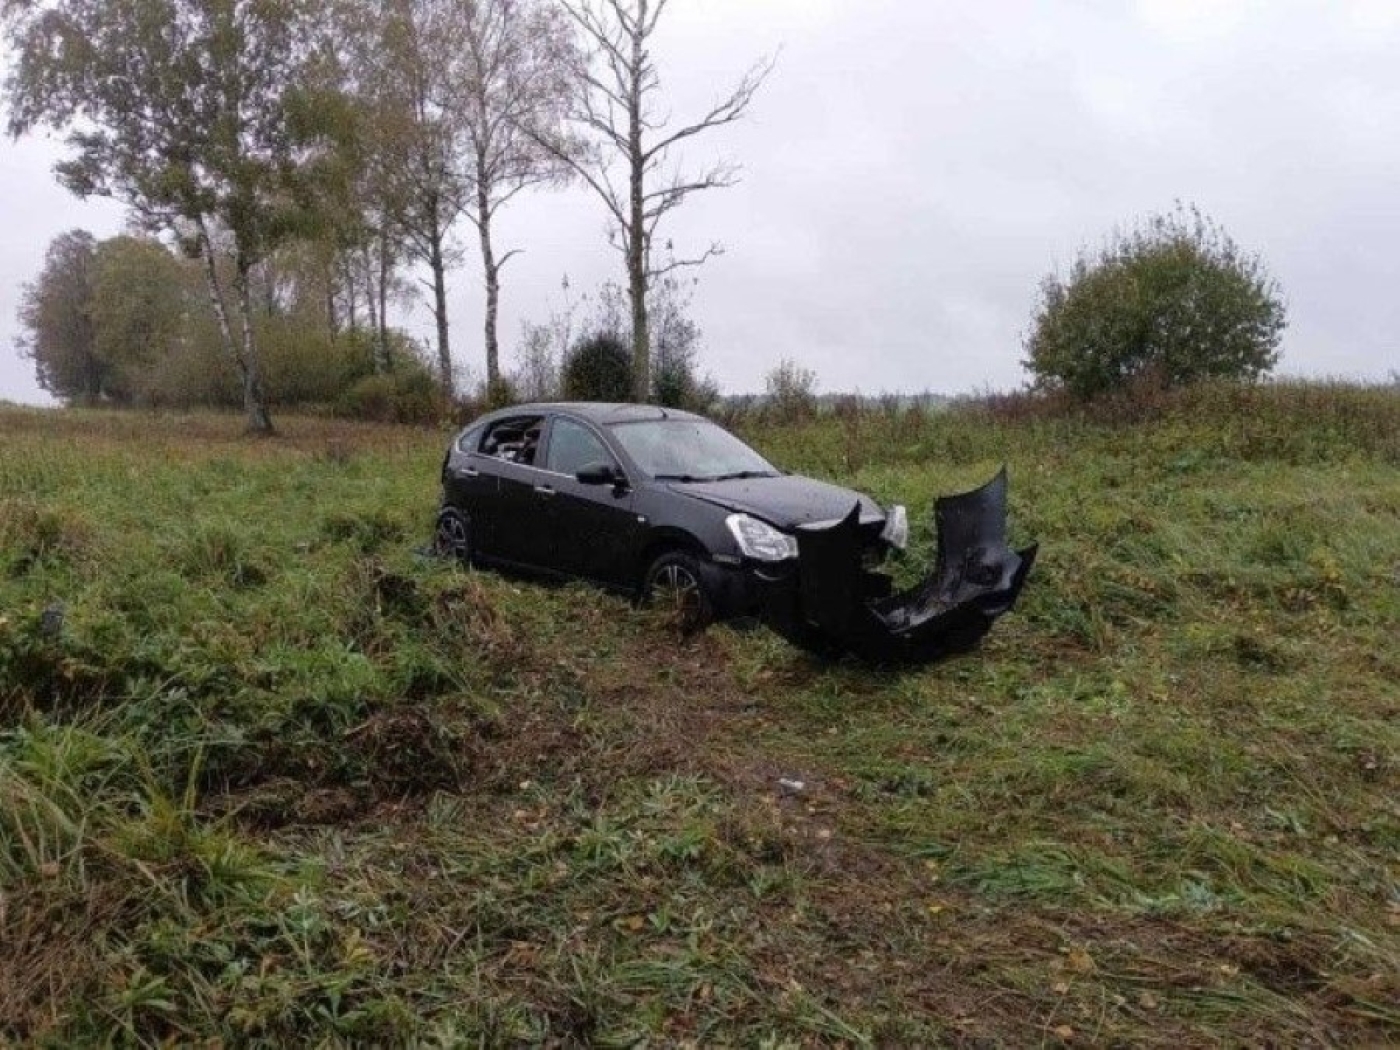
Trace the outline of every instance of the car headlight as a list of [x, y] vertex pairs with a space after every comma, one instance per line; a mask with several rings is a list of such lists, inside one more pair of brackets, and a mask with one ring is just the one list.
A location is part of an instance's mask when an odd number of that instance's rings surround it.
[[901, 551], [907, 548], [909, 537], [909, 527], [906, 507], [902, 505], [894, 505], [888, 509], [885, 527], [882, 532], [882, 538], [893, 547]]
[[776, 562], [797, 557], [798, 549], [796, 537], [780, 531], [767, 523], [745, 514], [732, 514], [726, 520], [726, 524], [744, 556], [763, 562]]

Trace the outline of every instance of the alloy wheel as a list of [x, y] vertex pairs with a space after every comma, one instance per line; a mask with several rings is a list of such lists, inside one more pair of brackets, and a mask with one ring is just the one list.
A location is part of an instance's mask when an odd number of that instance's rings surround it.
[[704, 616], [704, 599], [699, 579], [686, 566], [672, 562], [660, 567], [653, 576], [650, 591], [652, 603], [668, 614], [682, 631], [690, 632], [700, 627]]
[[439, 517], [434, 539], [434, 549], [437, 554], [444, 557], [451, 557], [465, 562], [469, 556], [470, 548], [469, 532], [467, 522], [457, 513], [445, 513]]

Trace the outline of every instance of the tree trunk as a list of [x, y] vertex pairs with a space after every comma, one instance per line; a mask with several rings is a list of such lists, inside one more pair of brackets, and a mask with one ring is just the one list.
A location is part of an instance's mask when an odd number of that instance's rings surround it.
[[339, 335], [339, 322], [335, 296], [334, 276], [328, 272], [326, 278], [325, 303], [325, 311], [328, 335], [331, 343], [336, 343]]
[[380, 329], [378, 290], [376, 286], [376, 271], [372, 263], [370, 246], [366, 244], [361, 247], [359, 253], [359, 264], [363, 267], [367, 285], [366, 300], [370, 330], [372, 363], [375, 374], [383, 375], [387, 371], [379, 352], [378, 336]]
[[348, 251], [341, 255], [340, 267], [345, 284], [348, 328], [352, 333], [359, 327], [358, 310], [358, 286], [356, 278], [353, 255]]
[[263, 287], [265, 299], [264, 308], [267, 317], [272, 318], [278, 315], [278, 307], [274, 275], [271, 265], [265, 260], [261, 272], [263, 279]]
[[640, 403], [648, 402], [650, 393], [650, 335], [647, 311], [648, 257], [644, 208], [644, 166], [641, 74], [645, 64], [643, 28], [646, 22], [646, 2], [642, 0], [632, 34], [631, 91], [628, 99], [630, 180], [630, 223], [625, 231], [632, 321], [633, 361], [633, 398]]
[[89, 354], [86, 362], [83, 385], [84, 391], [80, 398], [81, 403], [87, 407], [94, 407], [100, 403], [101, 399], [103, 386], [100, 361], [94, 356]]
[[392, 371], [393, 364], [390, 351], [387, 312], [388, 286], [391, 278], [390, 252], [387, 232], [381, 230], [378, 237], [378, 281], [377, 292], [379, 301], [377, 343], [379, 357], [383, 374]]
[[[500, 383], [499, 351], [497, 328], [499, 297], [499, 268], [495, 258], [491, 235], [491, 214], [489, 194], [486, 182], [479, 179], [477, 190], [478, 227], [486, 289], [486, 302], [484, 326], [488, 397], [494, 397]], [[478, 171], [485, 170], [479, 161]]]
[[440, 373], [440, 384], [444, 398], [450, 401], [455, 391], [449, 337], [445, 272], [446, 267], [441, 235], [435, 226], [432, 232], [429, 261], [433, 278], [434, 310], [437, 332], [437, 345]]
[[237, 288], [243, 319], [243, 345], [241, 350], [235, 342], [226, 302], [218, 276], [214, 248], [203, 219], [199, 223], [199, 242], [204, 263], [207, 289], [225, 351], [235, 364], [242, 379], [245, 409], [248, 420], [248, 430], [253, 433], [271, 435], [273, 428], [264, 398], [253, 339], [247, 265], [240, 259], [236, 279]]
[[243, 325], [242, 353], [244, 406], [247, 417], [247, 430], [252, 434], [270, 436], [274, 431], [266, 403], [266, 398], [262, 383], [253, 330], [253, 314], [249, 284], [249, 266], [241, 257], [237, 263], [235, 281]]
[[329, 339], [332, 344], [337, 342], [340, 332], [340, 321], [337, 300], [337, 280], [334, 253], [321, 259], [321, 274], [323, 285], [325, 318]]
[[647, 307], [647, 277], [645, 265], [645, 253], [635, 248], [629, 250], [629, 295], [632, 315], [634, 400], [639, 403], [648, 402], [650, 393], [650, 337]]

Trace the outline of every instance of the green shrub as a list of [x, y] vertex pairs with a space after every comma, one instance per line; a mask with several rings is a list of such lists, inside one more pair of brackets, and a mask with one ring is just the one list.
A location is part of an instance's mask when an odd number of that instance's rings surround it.
[[574, 347], [564, 365], [562, 378], [563, 394], [570, 399], [590, 401], [618, 402], [631, 400], [633, 383], [630, 348], [615, 336], [604, 333], [586, 338]]
[[1066, 281], [1053, 273], [1042, 283], [1040, 304], [1026, 345], [1029, 357], [1025, 362], [1042, 388], [1064, 389], [1077, 398], [1089, 398], [1142, 382], [1170, 387], [1205, 378], [1254, 379], [1270, 371], [1278, 359], [1278, 344], [1285, 324], [1285, 308], [1278, 288], [1257, 256], [1245, 254], [1220, 227], [1193, 209], [1179, 208], [1171, 214], [1154, 216], [1128, 234], [1118, 234], [1096, 255], [1080, 255]]
[[283, 406], [328, 404], [372, 372], [372, 333], [358, 329], [345, 332], [335, 339], [322, 327], [313, 327], [297, 319], [277, 317], [268, 319], [261, 325], [259, 351], [266, 388], [273, 402]]
[[765, 378], [768, 405], [779, 420], [793, 421], [811, 418], [816, 414], [817, 403], [815, 394], [817, 379], [815, 371], [801, 366], [797, 362], [784, 358]]
[[482, 385], [478, 399], [484, 408], [491, 410], [517, 404], [522, 400], [515, 384], [510, 377], [500, 376], [494, 381], [487, 381]]
[[426, 425], [442, 418], [445, 409], [439, 389], [433, 377], [421, 367], [406, 366], [391, 374], [367, 376], [350, 386], [336, 401], [333, 412], [340, 417], [375, 422]]

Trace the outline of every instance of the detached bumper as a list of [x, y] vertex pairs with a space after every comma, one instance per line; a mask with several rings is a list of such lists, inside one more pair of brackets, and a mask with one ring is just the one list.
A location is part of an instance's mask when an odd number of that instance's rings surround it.
[[937, 500], [933, 509], [938, 539], [938, 558], [931, 574], [916, 587], [894, 594], [889, 576], [864, 568], [858, 504], [845, 519], [829, 528], [798, 530], [799, 558], [795, 569], [783, 577], [757, 579], [762, 621], [799, 647], [826, 655], [848, 652], [875, 663], [924, 663], [973, 648], [998, 618], [1013, 608], [1033, 564], [1037, 546], [1013, 552], [1006, 544], [1007, 477], [1004, 468], [991, 482], [974, 491]]

